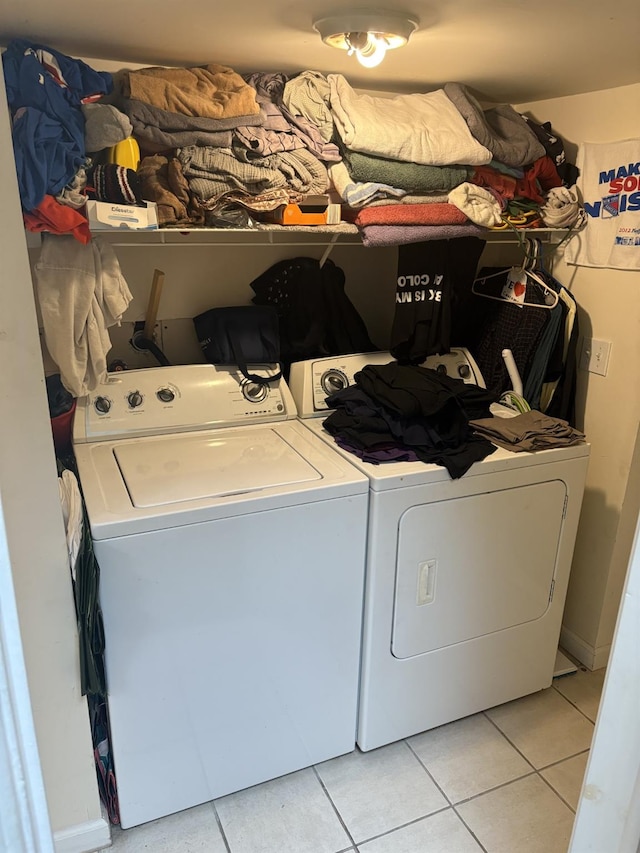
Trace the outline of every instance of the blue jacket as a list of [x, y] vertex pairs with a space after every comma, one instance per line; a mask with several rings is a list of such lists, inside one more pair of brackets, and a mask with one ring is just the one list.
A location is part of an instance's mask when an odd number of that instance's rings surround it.
[[[97, 72], [85, 63], [67, 56], [51, 48], [18, 39], [11, 41], [2, 57], [8, 101], [14, 121], [14, 151], [18, 168], [18, 177], [23, 209], [30, 210], [38, 205], [46, 193], [55, 194], [70, 181], [85, 158], [84, 121], [81, 105], [84, 101], [92, 101], [110, 92], [112, 87], [112, 76], [106, 72]], [[42, 160], [43, 152], [51, 145], [53, 150]], [[38, 51], [43, 51], [42, 62], [38, 55]]]

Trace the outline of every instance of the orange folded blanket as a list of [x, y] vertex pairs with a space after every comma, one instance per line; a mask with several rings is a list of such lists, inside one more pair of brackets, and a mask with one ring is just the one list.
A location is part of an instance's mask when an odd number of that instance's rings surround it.
[[440, 203], [414, 204], [392, 204], [383, 206], [369, 207], [361, 209], [355, 218], [355, 223], [360, 226], [377, 225], [448, 225], [463, 224], [469, 221], [466, 215], [453, 204], [438, 202]]

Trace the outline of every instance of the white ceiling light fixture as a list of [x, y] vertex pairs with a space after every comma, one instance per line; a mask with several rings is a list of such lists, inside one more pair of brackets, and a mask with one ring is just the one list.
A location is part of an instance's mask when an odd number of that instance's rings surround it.
[[418, 26], [418, 22], [404, 14], [394, 12], [357, 10], [352, 13], [337, 14], [315, 21], [313, 26], [326, 44], [341, 49], [347, 50], [350, 55], [355, 55], [362, 66], [370, 68], [379, 65], [388, 50], [403, 46]]

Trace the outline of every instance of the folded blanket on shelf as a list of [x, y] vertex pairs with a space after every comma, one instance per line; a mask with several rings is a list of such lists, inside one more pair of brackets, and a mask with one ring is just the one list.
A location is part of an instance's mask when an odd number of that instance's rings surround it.
[[365, 208], [359, 211], [355, 219], [355, 223], [360, 226], [373, 225], [459, 225], [469, 222], [468, 217], [453, 204], [443, 203], [435, 203], [431, 204], [400, 204], [369, 208]]
[[297, 116], [290, 112], [284, 103], [283, 98], [287, 77], [281, 72], [258, 72], [245, 77], [246, 82], [255, 89], [257, 101], [264, 119], [262, 128], [258, 131], [251, 128], [239, 128], [235, 133], [240, 142], [250, 149], [264, 155], [305, 147], [320, 159], [335, 163], [341, 158], [336, 145], [325, 140], [317, 127], [303, 116]]
[[325, 76], [319, 72], [308, 70], [287, 81], [284, 87], [282, 101], [292, 115], [301, 117], [306, 119], [317, 128], [323, 140], [327, 142], [331, 142], [334, 127], [330, 107], [330, 86]]
[[123, 99], [121, 108], [129, 117], [134, 125], [136, 121], [141, 124], [154, 126], [171, 133], [197, 131], [205, 133], [218, 133], [231, 130], [240, 126], [261, 125], [265, 119], [260, 112], [253, 114], [242, 114], [235, 116], [225, 116], [218, 118], [195, 116], [189, 116], [163, 109], [136, 99]]
[[159, 226], [176, 225], [204, 225], [204, 212], [189, 190], [187, 182], [183, 175], [179, 160], [159, 155], [153, 155], [143, 158], [137, 172], [143, 198], [156, 203]]
[[361, 228], [362, 242], [364, 246], [373, 247], [394, 246], [411, 243], [433, 240], [473, 236], [483, 238], [486, 234], [486, 230], [470, 222], [468, 224], [460, 225], [370, 225]]
[[220, 119], [259, 114], [260, 109], [255, 96], [255, 91], [239, 74], [229, 67], [217, 64], [210, 64], [203, 67], [181, 68], [150, 67], [124, 73], [123, 82], [125, 96], [160, 108], [167, 111], [184, 115]]
[[345, 146], [353, 150], [394, 159], [429, 165], [468, 164], [472, 165], [487, 164], [491, 159], [491, 152], [474, 139], [460, 113], [441, 89], [425, 94], [400, 95], [388, 98], [357, 94], [342, 75], [332, 73], [328, 78], [331, 89], [331, 108], [336, 126]]
[[504, 418], [494, 417], [471, 420], [470, 424], [478, 434], [484, 436], [500, 447], [516, 452], [541, 450], [557, 447], [564, 447], [584, 442], [585, 435], [561, 419], [548, 416], [536, 410], [532, 410], [514, 417]]
[[371, 201], [368, 206], [371, 207], [385, 206], [393, 204], [414, 205], [440, 203], [444, 204], [448, 203], [448, 193], [429, 193], [427, 194], [408, 194], [399, 199], [389, 198]]
[[481, 106], [465, 86], [459, 83], [451, 82], [444, 85], [444, 91], [464, 119], [475, 139], [490, 150], [495, 159], [507, 165], [516, 166], [528, 165], [546, 154], [546, 151], [526, 122], [509, 104], [502, 104], [484, 111]]
[[272, 211], [283, 205], [289, 203], [291, 199], [291, 194], [285, 189], [272, 189], [254, 195], [238, 190], [226, 193], [211, 201], [205, 205], [205, 210], [213, 210], [220, 205], [229, 206], [234, 205], [242, 207], [249, 211], [258, 213]]
[[256, 159], [255, 163], [241, 162], [230, 149], [221, 149], [205, 146], [201, 147], [190, 146], [177, 150], [177, 155], [190, 188], [202, 203], [206, 203], [229, 191], [236, 190], [256, 194], [275, 188], [286, 188], [287, 183], [284, 174], [276, 168], [268, 166], [266, 162], [267, 158]]
[[392, 199], [396, 201], [406, 195], [406, 190], [375, 182], [353, 182], [343, 162], [332, 164], [328, 170], [332, 186], [346, 204], [353, 208], [359, 208], [375, 201]]
[[303, 148], [294, 151], [277, 154], [264, 158], [269, 163], [284, 174], [289, 188], [295, 192], [305, 194], [322, 194], [326, 192], [329, 186], [329, 179], [327, 169], [322, 162], [308, 150]]
[[415, 193], [447, 192], [468, 179], [472, 169], [462, 165], [436, 166], [407, 162], [369, 155], [342, 147], [341, 151], [344, 163], [352, 179], [357, 182], [374, 182], [388, 185]]
[[256, 127], [246, 126], [237, 128], [232, 132], [236, 140], [256, 154], [264, 156], [305, 147], [304, 141], [294, 133], [271, 130], [265, 127]]
[[328, 173], [323, 164], [305, 148], [290, 152], [284, 152], [266, 157], [249, 157], [247, 152], [237, 151], [237, 157], [233, 150], [191, 146], [177, 150], [177, 155], [190, 188], [202, 203], [206, 203], [229, 191], [238, 190], [252, 194], [257, 194], [269, 190], [283, 188], [289, 190], [290, 200], [298, 200], [303, 194], [322, 194], [328, 189]]
[[232, 143], [232, 131], [235, 127], [249, 123], [259, 124], [262, 120], [259, 113], [254, 116], [244, 116], [232, 118], [216, 119], [188, 116], [166, 111], [137, 100], [125, 99], [121, 104], [121, 108], [131, 121], [133, 133], [144, 150], [151, 153], [192, 145], [230, 148]]

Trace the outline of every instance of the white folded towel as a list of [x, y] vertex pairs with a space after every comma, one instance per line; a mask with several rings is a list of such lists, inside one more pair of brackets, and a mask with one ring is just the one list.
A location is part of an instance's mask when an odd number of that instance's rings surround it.
[[447, 201], [459, 208], [470, 220], [479, 225], [487, 227], [498, 225], [501, 221], [501, 208], [496, 198], [487, 190], [479, 186], [466, 182], [450, 191]]
[[545, 202], [540, 208], [540, 213], [546, 226], [561, 228], [582, 228], [586, 222], [586, 214], [580, 205], [576, 187], [555, 187], [548, 191]]
[[335, 124], [346, 147], [352, 150], [402, 161], [428, 165], [447, 165], [456, 164], [483, 165], [490, 162], [493, 154], [473, 137], [464, 119], [442, 89], [425, 94], [399, 95], [389, 98], [356, 93], [341, 74], [329, 74], [328, 78], [330, 85], [330, 102]]

